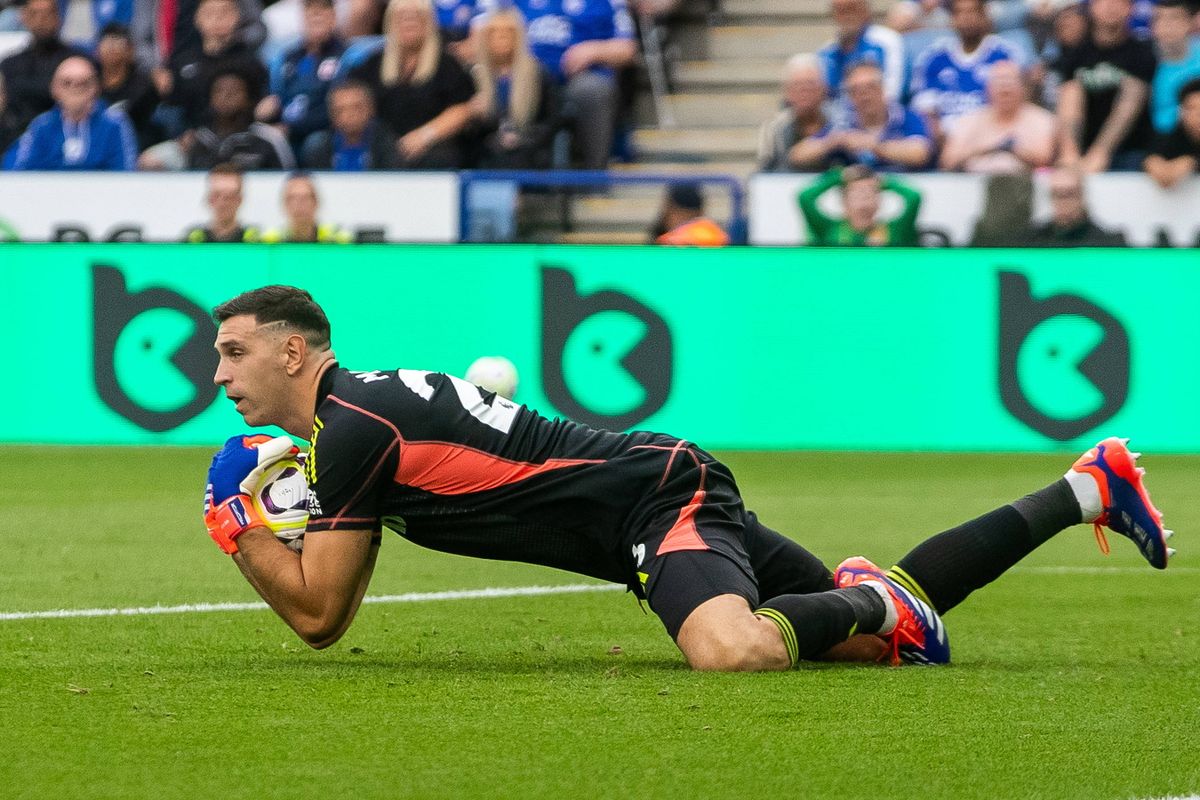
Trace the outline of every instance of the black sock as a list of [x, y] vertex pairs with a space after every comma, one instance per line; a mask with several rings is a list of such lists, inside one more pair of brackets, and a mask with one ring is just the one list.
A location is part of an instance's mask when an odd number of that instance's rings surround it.
[[1073, 492], [1064, 478], [1009, 505], [928, 539], [902, 558], [888, 573], [931, 604], [942, 615], [959, 604], [971, 593], [994, 580], [1058, 532], [1081, 521], [1081, 512]]
[[803, 659], [812, 659], [856, 633], [876, 633], [884, 623], [887, 609], [883, 598], [870, 587], [855, 586], [818, 593], [781, 595], [767, 601], [755, 613], [769, 619], [779, 627], [793, 665]]
[[1073, 490], [1066, 479], [1062, 478], [1047, 487], [1013, 502], [1012, 505], [1025, 520], [1029, 528], [1030, 535], [1035, 548], [1066, 528], [1082, 522], [1082, 512]]

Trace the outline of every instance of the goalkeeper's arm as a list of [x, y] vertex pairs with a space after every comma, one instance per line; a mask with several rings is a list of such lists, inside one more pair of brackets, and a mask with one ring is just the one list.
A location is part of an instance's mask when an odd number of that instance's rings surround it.
[[268, 525], [282, 520], [265, 518], [253, 499], [267, 470], [282, 459], [297, 456], [297, 449], [287, 437], [244, 435], [231, 437], [214, 457], [205, 490], [204, 519], [210, 536], [223, 552], [232, 555], [245, 577], [276, 613], [310, 646], [321, 649], [335, 642], [350, 626], [372, 574], [380, 536], [371, 530], [306, 531], [302, 555], [281, 542]]
[[343, 635], [353, 620], [370, 581], [379, 547], [379, 535], [368, 530], [317, 531], [305, 534], [303, 553], [295, 552], [279, 541], [267, 527], [257, 527], [246, 531], [238, 537], [238, 552], [232, 556], [248, 581], [275, 612], [312, 648], [321, 649], [334, 643]]

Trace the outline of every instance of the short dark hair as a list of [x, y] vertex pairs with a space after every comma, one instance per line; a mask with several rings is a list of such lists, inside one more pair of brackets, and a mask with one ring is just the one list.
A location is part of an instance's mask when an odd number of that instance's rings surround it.
[[331, 343], [331, 327], [324, 311], [315, 301], [309, 292], [296, 287], [284, 285], [270, 285], [241, 294], [217, 306], [212, 313], [213, 319], [219, 324], [235, 316], [253, 315], [259, 325], [281, 322], [303, 335], [310, 348], [326, 349]]
[[116, 21], [111, 21], [102, 27], [97, 36], [97, 41], [107, 37], [113, 37], [120, 38], [132, 44], [132, 36], [128, 26]]
[[1178, 8], [1190, 15], [1193, 13], [1191, 6], [1187, 0], [1159, 0], [1155, 3], [1155, 7], [1160, 8]]
[[226, 62], [218, 66], [210, 75], [207, 86], [210, 94], [217, 80], [228, 77], [233, 77], [242, 83], [248, 96], [253, 96], [255, 92], [254, 87], [254, 79], [242, 65], [230, 62]]
[[1184, 83], [1179, 90], [1177, 96], [1178, 103], [1181, 105], [1185, 102], [1186, 98], [1195, 93], [1200, 92], [1200, 78], [1194, 78]]
[[864, 180], [878, 180], [879, 176], [874, 170], [867, 166], [862, 164], [853, 164], [844, 168], [841, 174], [841, 182], [842, 186], [847, 186], [852, 183]]
[[702, 191], [700, 185], [694, 182], [670, 183], [667, 192], [667, 196], [670, 203], [683, 210], [702, 212], [704, 205]]

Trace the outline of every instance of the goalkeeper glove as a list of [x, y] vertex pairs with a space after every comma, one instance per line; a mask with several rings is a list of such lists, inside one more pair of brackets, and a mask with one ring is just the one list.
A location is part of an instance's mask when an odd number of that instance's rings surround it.
[[204, 496], [204, 519], [209, 535], [223, 552], [230, 554], [237, 553], [236, 538], [251, 527], [268, 527], [250, 498], [265, 470], [282, 459], [295, 456], [299, 450], [286, 435], [273, 438], [265, 435], [238, 435], [230, 438], [212, 460]]

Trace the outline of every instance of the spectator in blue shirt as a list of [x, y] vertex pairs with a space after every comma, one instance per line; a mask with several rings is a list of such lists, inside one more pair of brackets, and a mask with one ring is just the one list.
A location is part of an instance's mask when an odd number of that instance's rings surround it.
[[892, 100], [901, 100], [905, 78], [905, 61], [903, 41], [898, 33], [881, 25], [872, 23], [869, 0], [831, 0], [831, 12], [836, 30], [835, 40], [820, 49], [818, 53], [825, 67], [827, 83], [836, 98], [840, 98], [840, 89], [844, 84], [849, 68], [858, 63], [865, 62], [876, 64], [883, 74], [886, 97]]
[[850, 68], [841, 87], [850, 104], [849, 117], [845, 123], [830, 126], [817, 137], [829, 165], [861, 164], [878, 171], [901, 171], [927, 169], [933, 154], [933, 146], [926, 127], [919, 115], [885, 96], [883, 71], [872, 63], [862, 63]]
[[1179, 107], [1178, 96], [1181, 88], [1192, 79], [1200, 76], [1200, 43], [1190, 36], [1197, 17], [1184, 0], [1160, 0], [1153, 12], [1152, 34], [1159, 60], [1151, 85], [1151, 116], [1154, 129], [1159, 134], [1169, 133], [1175, 128]]
[[303, 42], [286, 53], [280, 61], [272, 65], [270, 73], [270, 94], [259, 103], [256, 114], [259, 121], [280, 123], [294, 150], [299, 151], [307, 137], [316, 132], [328, 129], [330, 122], [327, 107], [327, 95], [346, 45], [336, 33], [336, 16], [333, 0], [303, 0]]
[[332, 129], [315, 133], [307, 139], [302, 154], [302, 163], [305, 168], [314, 170], [361, 171], [401, 168], [402, 164], [395, 143], [395, 135], [376, 117], [374, 98], [370, 87], [361, 81], [347, 80], [333, 87], [328, 94], [329, 113], [332, 123]]
[[951, 22], [955, 35], [939, 38], [923, 50], [917, 59], [912, 82], [912, 108], [924, 116], [936, 141], [941, 141], [957, 119], [986, 105], [986, 80], [990, 65], [1003, 61], [1020, 61], [1020, 55], [1013, 45], [989, 32], [990, 23], [983, 0], [951, 0]]
[[477, 12], [477, 5], [476, 0], [435, 0], [435, 9], [439, 27], [444, 42], [451, 43], [462, 41], [470, 34], [471, 22]]
[[[564, 89], [564, 112], [572, 118], [572, 129], [582, 169], [601, 170], [607, 167], [619, 105], [619, 90], [614, 71], [631, 64], [637, 54], [633, 24], [624, 0], [514, 0], [513, 4], [527, 21], [526, 35], [531, 51]], [[497, 0], [480, 4], [487, 10], [493, 10], [502, 4]]]
[[63, 61], [55, 71], [51, 84], [51, 94], [56, 104], [54, 108], [38, 116], [17, 143], [11, 166], [15, 170], [131, 170], [135, 168], [137, 153], [136, 137], [128, 118], [119, 109], [108, 109], [99, 98], [99, 86], [96, 68], [87, 58], [74, 56]]

